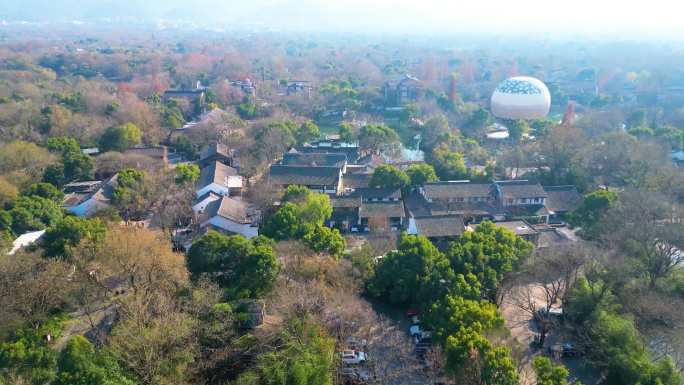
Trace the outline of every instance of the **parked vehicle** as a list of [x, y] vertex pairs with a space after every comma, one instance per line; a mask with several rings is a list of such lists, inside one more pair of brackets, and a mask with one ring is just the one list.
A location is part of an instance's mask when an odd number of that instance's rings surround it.
[[412, 335], [415, 344], [423, 343], [427, 343], [429, 344], [431, 343], [432, 335], [432, 331], [425, 330], [421, 330], [421, 333]]
[[557, 308], [551, 307], [549, 308], [545, 306], [541, 308], [536, 311], [534, 317], [537, 322], [545, 318], [557, 320], [561, 320], [563, 317], [563, 308]]
[[549, 346], [546, 351], [551, 355], [558, 355], [563, 358], [572, 357], [577, 357], [581, 355], [580, 351], [574, 343], [570, 342], [567, 342], [559, 345]]
[[341, 358], [342, 363], [349, 365], [355, 365], [365, 363], [367, 359], [366, 353], [360, 351], [352, 350], [345, 350], [339, 353]]

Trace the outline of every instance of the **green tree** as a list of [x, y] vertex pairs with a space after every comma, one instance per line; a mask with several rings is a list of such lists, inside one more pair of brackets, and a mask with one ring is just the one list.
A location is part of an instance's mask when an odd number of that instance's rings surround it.
[[308, 247], [317, 252], [325, 252], [335, 257], [340, 257], [346, 248], [346, 242], [337, 229], [331, 229], [321, 225], [315, 227], [303, 237], [304, 242]]
[[615, 192], [605, 189], [600, 189], [585, 195], [583, 202], [578, 209], [568, 215], [567, 219], [572, 226], [582, 228], [579, 232], [581, 236], [587, 239], [596, 239], [604, 229], [601, 222], [602, 219], [616, 202], [618, 197]]
[[299, 239], [307, 233], [307, 228], [303, 226], [301, 218], [299, 216], [299, 209], [295, 204], [287, 202], [283, 205], [273, 214], [268, 217], [260, 229], [261, 233], [276, 240]]
[[555, 365], [548, 357], [538, 356], [533, 359], [533, 366], [537, 380], [537, 385], [568, 385], [567, 378], [569, 374], [568, 370], [561, 364]]
[[321, 133], [319, 128], [314, 122], [310, 121], [306, 121], [299, 126], [294, 134], [297, 144], [301, 145], [315, 139], [319, 137]]
[[78, 152], [71, 152], [64, 155], [63, 162], [64, 167], [63, 169], [65, 182], [92, 180], [95, 167], [93, 159], [88, 155]]
[[0, 381], [13, 375], [30, 384], [51, 384], [56, 378], [57, 353], [47, 345], [44, 336], [48, 334], [55, 338], [59, 337], [63, 324], [63, 318], [55, 317], [34, 328], [23, 328], [16, 331], [13, 339], [0, 343]]
[[509, 131], [510, 138], [515, 142], [519, 142], [525, 134], [526, 134], [531, 130], [526, 120], [514, 120], [507, 123], [506, 125]]
[[29, 196], [37, 196], [51, 200], [61, 204], [63, 199], [64, 195], [61, 190], [60, 190], [53, 185], [49, 183], [33, 183], [22, 195]]
[[47, 139], [46, 143], [46, 147], [52, 152], [63, 154], [80, 152], [80, 146], [78, 142], [75, 138], [63, 136], [61, 137], [52, 137]]
[[443, 298], [449, 291], [448, 282], [454, 282], [455, 278], [446, 258], [428, 239], [422, 236], [414, 236], [403, 234], [397, 250], [389, 253], [381, 259], [375, 270], [375, 274], [367, 285], [367, 290], [372, 296], [396, 305], [415, 306], [429, 306], [433, 301]]
[[285, 190], [282, 201], [288, 203], [293, 203], [297, 205], [300, 214], [298, 214], [305, 223], [313, 225], [322, 225], [332, 214], [332, 207], [330, 201], [330, 197], [326, 194], [315, 193], [303, 186], [298, 186], [294, 185], [289, 187]]
[[380, 188], [390, 188], [405, 189], [411, 181], [408, 175], [393, 165], [385, 164], [375, 169], [369, 183], [369, 187]]
[[174, 170], [175, 180], [176, 184], [181, 185], [193, 184], [199, 179], [200, 175], [200, 170], [198, 166], [194, 164], [187, 163], [183, 163], [176, 166]]
[[441, 180], [454, 180], [463, 179], [468, 177], [467, 171], [462, 154], [458, 152], [449, 149], [448, 145], [442, 143], [433, 150], [432, 155], [432, 159], [436, 173]]
[[86, 240], [97, 243], [103, 242], [106, 232], [106, 228], [99, 219], [90, 219], [67, 216], [53, 226], [47, 229], [43, 239], [43, 245], [45, 252], [45, 256], [52, 257], [60, 257], [71, 260], [72, 254], [71, 250], [78, 245], [81, 241]]
[[356, 140], [357, 135], [355, 134], [355, 130], [353, 126], [348, 123], [344, 122], [340, 124], [338, 129], [338, 133], [342, 142], [351, 143], [355, 142]]
[[61, 163], [57, 163], [49, 165], [44, 169], [42, 179], [43, 182], [51, 184], [55, 186], [62, 186], [67, 183], [64, 173], [64, 165]]
[[281, 343], [275, 351], [264, 353], [258, 357], [256, 368], [241, 374], [236, 383], [242, 385], [252, 384], [273, 385], [289, 384], [296, 385], [332, 385], [335, 362], [335, 343], [334, 339], [326, 335], [322, 327], [314, 322], [310, 317], [288, 319], [278, 339]]
[[194, 242], [187, 256], [187, 265], [190, 272], [197, 278], [204, 276], [208, 276], [226, 289], [232, 298], [249, 297], [259, 297], [267, 293], [272, 289], [279, 271], [279, 265], [273, 251], [273, 243], [267, 238], [260, 236], [249, 240], [239, 235], [233, 236], [227, 236], [214, 232], [210, 232]]
[[359, 143], [361, 148], [370, 153], [374, 153], [378, 154], [382, 151], [390, 149], [397, 145], [399, 142], [399, 137], [395, 131], [391, 128], [383, 125], [368, 125], [361, 128], [359, 135]]
[[433, 166], [429, 164], [414, 164], [409, 166], [406, 173], [410, 180], [412, 186], [422, 186], [429, 182], [434, 182], [438, 180], [438, 178], [436, 174]]
[[493, 347], [489, 341], [481, 334], [469, 328], [463, 328], [447, 338], [444, 353], [446, 357], [445, 370], [448, 375], [462, 383], [467, 384], [496, 385], [518, 385], [518, 375], [515, 364], [510, 355], [510, 349], [503, 347]]
[[122, 372], [115, 360], [111, 357], [95, 350], [94, 346], [85, 338], [81, 336], [76, 336], [71, 338], [64, 349], [60, 352], [58, 360], [58, 375], [55, 385], [134, 385], [135, 382], [127, 378]]
[[107, 129], [100, 139], [99, 144], [99, 148], [101, 152], [112, 151], [117, 151], [122, 152], [140, 143], [142, 138], [141, 130], [134, 123], [127, 123], [123, 125], [111, 127]]
[[199, 159], [199, 151], [196, 145], [191, 142], [184, 136], [180, 136], [176, 139], [175, 146], [175, 150], [188, 160], [193, 161]]
[[63, 211], [59, 204], [49, 199], [37, 196], [22, 196], [17, 199], [9, 213], [11, 217], [12, 229], [15, 234], [19, 235], [29, 231], [41, 230], [51, 226], [59, 222], [63, 216]]
[[305, 186], [288, 186], [282, 197], [282, 204], [278, 210], [267, 218], [261, 229], [261, 233], [276, 240], [293, 239], [300, 239], [317, 227], [322, 226], [327, 219], [332, 215], [332, 208], [329, 196], [325, 194], [314, 193]]
[[452, 266], [455, 271], [474, 274], [482, 285], [483, 297], [494, 300], [497, 289], [504, 275], [520, 265], [532, 251], [533, 245], [519, 237], [509, 230], [498, 226], [488, 221], [484, 221], [472, 232], [466, 232], [455, 242], [451, 244], [447, 254]]
[[145, 173], [139, 170], [129, 168], [122, 170], [117, 174], [116, 185], [112, 194], [112, 202], [119, 211], [124, 220], [129, 220], [133, 218], [141, 217], [145, 213], [148, 203], [148, 196], [149, 194], [148, 187], [145, 182]]
[[449, 295], [443, 299], [433, 303], [425, 315], [425, 320], [433, 329], [437, 337], [440, 341], [445, 341], [447, 337], [457, 332], [462, 328], [468, 328], [480, 333], [493, 329], [503, 327], [503, 319], [499, 313], [495, 305], [485, 300], [472, 300], [456, 295]]

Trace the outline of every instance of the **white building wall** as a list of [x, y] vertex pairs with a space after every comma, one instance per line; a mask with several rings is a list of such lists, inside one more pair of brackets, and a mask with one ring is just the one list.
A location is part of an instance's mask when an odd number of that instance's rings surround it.
[[196, 196], [198, 198], [206, 194], [211, 191], [218, 195], [227, 196], [229, 196], [229, 187], [220, 185], [215, 183], [212, 183], [208, 185], [197, 191]]

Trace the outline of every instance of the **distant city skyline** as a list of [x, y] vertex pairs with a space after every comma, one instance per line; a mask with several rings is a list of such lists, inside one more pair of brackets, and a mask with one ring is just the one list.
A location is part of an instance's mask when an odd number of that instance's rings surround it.
[[269, 26], [275, 28], [339, 32], [352, 31], [363, 32], [424, 34], [464, 32], [506, 34], [567, 34], [621, 37], [646, 37], [650, 39], [677, 40], [684, 39], [684, 27], [680, 20], [684, 6], [670, 0], [653, 0], [649, 1], [581, 0], [564, 1], [520, 0], [514, 1], [498, 0], [476, 1], [414, 0], [254, 0], [247, 1], [231, 0], [96, 0], [5, 0], [0, 13], [0, 20], [58, 21], [106, 18], [134, 18], [140, 20], [151, 20], [159, 18], [190, 21], [198, 24], [229, 25], [236, 24]]

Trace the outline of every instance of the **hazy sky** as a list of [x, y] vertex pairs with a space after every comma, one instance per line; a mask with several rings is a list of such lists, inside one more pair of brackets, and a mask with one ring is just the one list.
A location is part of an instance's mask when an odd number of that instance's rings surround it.
[[0, 19], [34, 19], [47, 20], [83, 19], [101, 17], [169, 18], [190, 20], [200, 23], [240, 23], [261, 24], [276, 27], [287, 27], [341, 30], [425, 32], [448, 31], [461, 32], [465, 31], [520, 32], [541, 34], [558, 32], [583, 34], [622, 35], [648, 34], [651, 38], [684, 39], [684, 24], [681, 20], [684, 13], [684, 7], [679, 0], [566, 0], [346, 0], [0, 0]]

